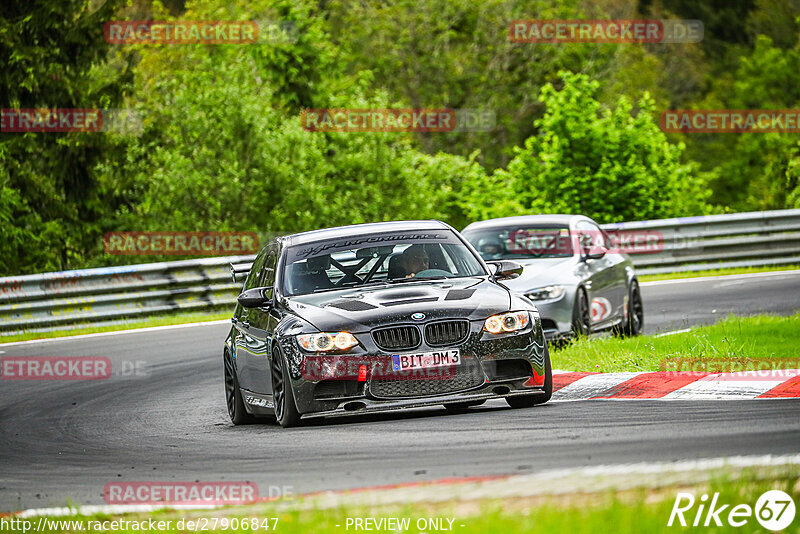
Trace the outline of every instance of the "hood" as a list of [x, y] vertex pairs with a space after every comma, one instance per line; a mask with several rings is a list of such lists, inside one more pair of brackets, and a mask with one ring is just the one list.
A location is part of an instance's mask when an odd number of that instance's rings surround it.
[[523, 292], [540, 287], [555, 284], [564, 284], [574, 280], [574, 269], [576, 262], [574, 256], [563, 258], [546, 258], [513, 260], [523, 266], [523, 272], [518, 278], [503, 281], [503, 284], [513, 291]]
[[425, 313], [425, 322], [439, 318], [468, 318], [472, 320], [484, 319], [491, 315], [509, 311], [510, 295], [508, 290], [483, 278], [472, 277], [456, 279], [412, 282], [391, 285], [383, 285], [323, 292], [287, 298], [285, 303], [293, 313], [310, 323], [320, 331], [335, 331], [346, 330], [354, 333], [363, 332], [380, 326], [402, 322], [412, 323], [411, 315], [415, 313]]

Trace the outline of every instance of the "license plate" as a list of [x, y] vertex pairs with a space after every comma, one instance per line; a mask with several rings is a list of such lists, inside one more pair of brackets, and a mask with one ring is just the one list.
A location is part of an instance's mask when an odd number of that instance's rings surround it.
[[460, 350], [458, 349], [410, 354], [400, 354], [392, 356], [393, 367], [394, 371], [401, 371], [419, 369], [424, 369], [442, 367], [447, 367], [460, 364]]

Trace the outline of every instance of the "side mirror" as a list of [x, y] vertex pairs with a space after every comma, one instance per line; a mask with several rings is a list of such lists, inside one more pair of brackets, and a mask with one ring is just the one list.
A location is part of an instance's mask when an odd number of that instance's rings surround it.
[[268, 306], [272, 300], [272, 286], [267, 287], [260, 287], [247, 290], [241, 293], [237, 299], [238, 303], [242, 305], [245, 308], [258, 308]]
[[519, 277], [523, 271], [523, 267], [519, 264], [513, 261], [505, 260], [500, 260], [498, 261], [492, 261], [486, 262], [487, 265], [494, 266], [495, 268], [493, 275], [496, 280], [507, 280]]
[[596, 246], [598, 247], [593, 247], [584, 249], [583, 252], [584, 259], [599, 259], [605, 256], [607, 252], [607, 248], [600, 246]]

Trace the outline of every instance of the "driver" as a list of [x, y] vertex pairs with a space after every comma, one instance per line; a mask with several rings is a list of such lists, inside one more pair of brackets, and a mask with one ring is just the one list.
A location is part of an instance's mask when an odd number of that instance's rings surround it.
[[478, 244], [478, 250], [481, 256], [486, 260], [492, 260], [501, 259], [504, 254], [505, 250], [503, 243], [499, 239], [492, 237], [488, 237], [481, 240]]
[[303, 288], [303, 292], [314, 292], [320, 289], [326, 289], [334, 287], [326, 271], [331, 267], [331, 255], [324, 255], [315, 257], [308, 258], [306, 264], [306, 272], [302, 274], [297, 283]]
[[429, 258], [427, 253], [422, 245], [412, 245], [406, 249], [402, 254], [402, 263], [406, 273], [407, 273], [406, 278], [412, 277], [420, 272], [429, 269]]

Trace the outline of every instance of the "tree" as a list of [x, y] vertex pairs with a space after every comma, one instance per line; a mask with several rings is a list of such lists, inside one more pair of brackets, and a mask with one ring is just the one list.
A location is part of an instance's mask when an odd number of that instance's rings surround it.
[[[409, 133], [378, 133], [310, 132], [301, 127], [299, 107], [391, 108], [386, 95], [371, 88], [371, 73], [344, 74], [333, 59], [338, 52], [327, 44], [320, 14], [300, 4], [281, 16], [306, 32], [298, 41], [275, 44], [161, 47], [143, 46], [136, 48], [141, 57], [131, 105], [144, 115], [144, 131], [127, 139], [127, 157], [123, 162], [109, 161], [98, 167], [103, 183], [114, 184], [125, 204], [116, 218], [107, 222], [107, 230], [249, 230], [270, 234], [373, 221], [461, 216], [458, 208], [451, 203], [452, 192], [462, 174], [472, 172], [478, 165], [467, 159], [446, 154], [429, 155], [418, 152]], [[232, 17], [258, 20], [274, 16], [275, 1], [230, 5]], [[197, 19], [209, 18], [213, 2], [192, 3], [186, 16]], [[287, 64], [302, 63], [317, 54], [315, 70], [283, 70]]]
[[[8, 239], [0, 240], [0, 256], [4, 257], [2, 270], [7, 274], [61, 269], [83, 264], [85, 250], [90, 247], [94, 228], [113, 208], [113, 203], [99, 187], [91, 172], [96, 162], [111, 155], [104, 133], [11, 133], [0, 133], [0, 186], [4, 189], [0, 199], [0, 214], [14, 221], [14, 230], [2, 235]], [[110, 19], [119, 4], [116, 0], [102, 3], [96, 10], [88, 0], [44, 0], [40, 2], [11, 1], [0, 4], [0, 61], [4, 66], [0, 89], [0, 103], [9, 108], [114, 108], [120, 101], [127, 73], [125, 65], [121, 69], [104, 71], [102, 66], [109, 48], [103, 37], [103, 22]]]
[[701, 214], [709, 210], [705, 202], [708, 194], [704, 179], [693, 165], [680, 163], [683, 146], [670, 144], [653, 119], [654, 103], [646, 93], [637, 103], [637, 113], [628, 97], [620, 97], [614, 109], [603, 109], [595, 97], [600, 85], [585, 75], [562, 72], [563, 89], [557, 90], [551, 83], [544, 87], [539, 98], [547, 108], [543, 118], [536, 122], [539, 134], [528, 139], [506, 169], [496, 171], [482, 190], [502, 194], [491, 203], [481, 201], [482, 194], [475, 192], [466, 203], [475, 207], [469, 211], [475, 217], [502, 216], [532, 213], [562, 213], [587, 215], [603, 223]]
[[374, 73], [375, 86], [386, 90], [392, 100], [409, 107], [428, 108], [478, 109], [494, 112], [497, 124], [490, 130], [446, 134], [424, 133], [415, 137], [426, 153], [448, 152], [467, 157], [479, 148], [478, 161], [489, 169], [505, 166], [513, 155], [512, 148], [534, 133], [534, 120], [541, 115], [542, 107], [535, 97], [544, 83], [556, 80], [559, 69], [581, 70], [594, 75], [610, 71], [609, 67], [621, 47], [614, 45], [595, 45], [590, 43], [552, 44], [514, 43], [508, 37], [509, 22], [519, 19], [545, 19], [608, 18], [604, 7], [577, 0], [554, 2], [543, 0], [488, 0], [477, 2], [470, 0], [432, 0], [424, 2], [397, 0], [382, 2], [356, 2], [334, 0], [326, 3], [331, 37], [341, 47], [349, 72], [368, 70]]
[[[688, 139], [690, 156], [709, 169], [716, 168], [717, 178], [711, 182], [715, 201], [731, 211], [743, 211], [761, 209], [779, 209], [792, 206], [788, 198], [796, 184], [788, 168], [797, 151], [797, 139], [794, 133], [743, 133], [694, 134], [675, 137]], [[695, 107], [701, 109], [796, 109], [800, 103], [800, 43], [788, 51], [776, 47], [768, 37], [758, 36], [753, 50], [740, 58], [732, 74], [717, 81], [713, 91]]]

